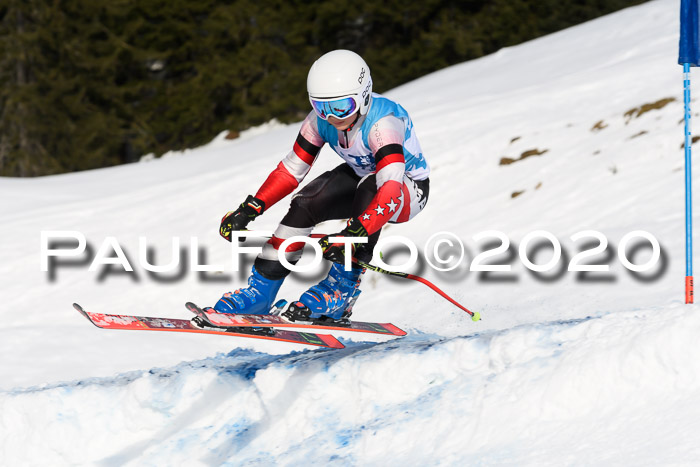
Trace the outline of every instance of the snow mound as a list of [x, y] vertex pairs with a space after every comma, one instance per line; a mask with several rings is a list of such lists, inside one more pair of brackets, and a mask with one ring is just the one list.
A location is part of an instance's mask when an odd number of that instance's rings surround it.
[[[603, 316], [522, 326], [513, 329], [453, 338], [416, 334], [383, 343], [351, 343], [341, 351], [309, 351], [284, 355], [270, 355], [244, 350], [168, 368], [0, 393], [3, 433], [0, 465], [81, 463], [157, 465], [282, 464], [429, 465], [439, 459], [446, 464], [549, 464], [553, 458], [573, 464], [644, 464], [650, 455], [663, 454], [667, 462], [681, 462], [700, 455], [700, 448], [687, 428], [697, 427], [700, 413], [694, 400], [700, 388], [700, 342], [700, 315], [679, 304], [664, 308], [615, 313]], [[653, 421], [659, 417], [669, 422], [663, 430]]]

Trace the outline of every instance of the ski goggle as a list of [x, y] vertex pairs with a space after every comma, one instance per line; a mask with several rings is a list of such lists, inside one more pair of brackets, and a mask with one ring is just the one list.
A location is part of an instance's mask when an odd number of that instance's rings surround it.
[[329, 100], [325, 100], [310, 98], [310, 101], [315, 112], [321, 119], [326, 120], [331, 116], [341, 119], [346, 118], [356, 112], [359, 108], [354, 96], [350, 96], [341, 98]]

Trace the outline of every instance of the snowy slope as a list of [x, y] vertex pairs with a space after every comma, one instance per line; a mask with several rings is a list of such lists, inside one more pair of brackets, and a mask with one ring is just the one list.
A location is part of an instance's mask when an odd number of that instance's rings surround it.
[[5, 465], [17, 465], [20, 458], [51, 464], [91, 462], [117, 466], [133, 460], [138, 465], [269, 465], [274, 462], [306, 466], [310, 460], [323, 465], [431, 465], [437, 462], [458, 465], [630, 465], [681, 464], [700, 456], [697, 440], [700, 410], [696, 400], [700, 388], [697, 334], [700, 330], [700, 315], [679, 305], [663, 311], [621, 312], [598, 318], [517, 327], [506, 331], [445, 339], [409, 336], [399, 344], [357, 345], [344, 350], [273, 356], [243, 350], [174, 367], [8, 392], [2, 399], [2, 422], [14, 428], [5, 436]]
[[[684, 273], [681, 68], [676, 64], [678, 0], [658, 0], [438, 72], [386, 93], [409, 109], [431, 167], [431, 198], [425, 211], [409, 224], [387, 227], [385, 235], [409, 235], [421, 249], [436, 231], [452, 232], [466, 244], [466, 261], [452, 273], [439, 273], [426, 266], [415, 269], [481, 315], [478, 324], [425, 287], [368, 273], [355, 312], [357, 319], [391, 321], [410, 332], [401, 340], [341, 334], [346, 350], [297, 352], [299, 346], [211, 337], [96, 330], [70, 307], [75, 300], [94, 312], [186, 317], [185, 300], [210, 304], [224, 291], [244, 285], [252, 256], [239, 273], [231, 272], [230, 247], [217, 236], [219, 218], [258, 186], [292, 144], [300, 125], [266, 125], [231, 141], [219, 137], [209, 145], [140, 164], [29, 180], [0, 179], [2, 242], [0, 306], [0, 464], [27, 462], [122, 464], [284, 462], [386, 463], [563, 464], [689, 463], [698, 457], [698, 375], [695, 307], [681, 305]], [[81, 231], [95, 254], [106, 237], [115, 237], [134, 266], [135, 273], [88, 272], [90, 257], [75, 266], [59, 266], [53, 278], [40, 270], [40, 232], [50, 230]], [[196, 237], [215, 271], [204, 279], [186, 267], [176, 279], [150, 275], [139, 264], [139, 237], [146, 237], [160, 265], [169, 261], [174, 237], [188, 253], [190, 237]], [[535, 275], [518, 258], [518, 245], [528, 232], [548, 230], [563, 246], [562, 269]], [[624, 234], [640, 230], [650, 232], [661, 244], [661, 261], [650, 271], [635, 276], [621, 264], [616, 252]], [[469, 270], [469, 264], [489, 240], [475, 241], [473, 234], [496, 229], [508, 236], [515, 253], [493, 258], [512, 265], [512, 272], [485, 276]], [[610, 272], [582, 276], [565, 268], [586, 242], [569, 238], [584, 230], [599, 230], [609, 241], [608, 253], [594, 256], [593, 263], [610, 264]], [[298, 274], [284, 284], [280, 296], [294, 298], [322, 274]], [[252, 226], [272, 231], [288, 206], [283, 200]], [[340, 160], [326, 148], [307, 180], [338, 164]], [[630, 110], [668, 98], [675, 100], [637, 116], [624, 116]], [[650, 248], [628, 249], [631, 262], [642, 264], [651, 256]], [[501, 158], [517, 159], [532, 148], [543, 154], [500, 166]], [[546, 263], [552, 252], [547, 247], [531, 258], [536, 264]], [[339, 223], [327, 223], [318, 231], [333, 232]]]

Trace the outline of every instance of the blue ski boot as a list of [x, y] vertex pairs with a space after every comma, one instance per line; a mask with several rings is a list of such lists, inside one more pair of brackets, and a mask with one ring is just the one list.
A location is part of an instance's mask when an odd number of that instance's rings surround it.
[[284, 281], [284, 278], [276, 280], [267, 279], [263, 276], [253, 267], [251, 275], [248, 280], [248, 287], [225, 293], [219, 301], [215, 304], [214, 308], [217, 312], [222, 313], [257, 314], [268, 314], [279, 289]]
[[336, 321], [349, 317], [354, 304], [361, 292], [359, 288], [364, 269], [353, 267], [351, 271], [345, 271], [344, 266], [334, 262], [327, 277], [318, 284], [313, 286], [304, 293], [297, 302], [292, 303], [283, 316], [293, 321], [299, 320], [306, 321]]

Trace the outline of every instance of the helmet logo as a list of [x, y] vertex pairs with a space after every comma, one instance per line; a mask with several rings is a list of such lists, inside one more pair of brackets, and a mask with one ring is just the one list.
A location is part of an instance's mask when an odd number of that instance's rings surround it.
[[372, 84], [371, 80], [369, 80], [362, 94], [362, 96], [365, 100], [365, 105], [367, 105], [369, 103], [370, 91]]
[[362, 84], [362, 80], [364, 79], [365, 73], [365, 69], [363, 68], [362, 67], [361, 72], [358, 78], [358, 83], [361, 84]]

